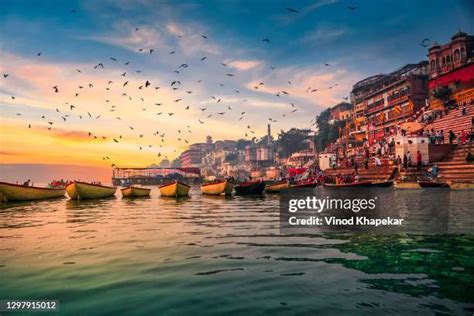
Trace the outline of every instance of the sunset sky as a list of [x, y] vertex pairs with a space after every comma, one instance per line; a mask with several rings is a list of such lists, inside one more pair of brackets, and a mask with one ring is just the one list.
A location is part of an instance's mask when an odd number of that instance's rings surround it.
[[[426, 58], [427, 49], [419, 45], [425, 37], [445, 44], [458, 28], [473, 34], [474, 4], [470, 1], [342, 1], [330, 0], [308, 1], [190, 1], [107, 0], [103, 1], [3, 1], [0, 13], [0, 104], [1, 108], [0, 155], [2, 164], [8, 164], [10, 180], [17, 164], [46, 164], [50, 169], [57, 165], [93, 166], [110, 172], [111, 163], [121, 166], [143, 166], [159, 162], [163, 157], [174, 158], [191, 143], [204, 141], [207, 134], [215, 140], [260, 137], [264, 135], [270, 117], [274, 137], [281, 129], [310, 127], [310, 120], [322, 110], [344, 100], [355, 82], [373, 74], [392, 71], [408, 63], [416, 63]], [[174, 80], [182, 83], [171, 86]], [[147, 80], [152, 84], [145, 88]]]

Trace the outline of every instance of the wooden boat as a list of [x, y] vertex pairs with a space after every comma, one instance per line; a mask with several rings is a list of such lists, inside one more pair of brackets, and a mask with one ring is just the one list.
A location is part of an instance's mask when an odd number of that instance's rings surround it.
[[150, 196], [151, 189], [138, 187], [130, 186], [129, 187], [123, 188], [121, 190], [122, 196], [125, 197], [146, 197]]
[[291, 185], [291, 188], [313, 188], [317, 186], [318, 184], [316, 181], [312, 180], [303, 180], [296, 182], [297, 183]]
[[190, 188], [190, 186], [181, 182], [177, 181], [170, 183], [159, 186], [159, 191], [160, 189], [161, 196], [168, 197], [177, 197], [188, 196]]
[[266, 192], [273, 193], [278, 193], [282, 190], [290, 188], [290, 185], [288, 181], [286, 180], [282, 181], [280, 181], [269, 184], [266, 185], [265, 190]]
[[55, 198], [62, 197], [67, 191], [63, 188], [49, 188], [29, 186], [25, 186], [3, 182], [0, 182], [0, 191], [5, 201], [22, 201], [35, 200]]
[[262, 181], [250, 181], [248, 182], [242, 182], [235, 186], [235, 190], [238, 195], [262, 195], [265, 189], [265, 183]]
[[326, 187], [365, 187], [369, 187], [372, 185], [372, 181], [359, 181], [361, 182], [347, 183], [338, 184], [324, 183], [325, 188]]
[[67, 186], [66, 190], [70, 198], [79, 200], [82, 199], [93, 199], [104, 198], [113, 196], [116, 191], [116, 187], [99, 185], [100, 184], [94, 184], [76, 181]]
[[391, 187], [393, 184], [393, 180], [388, 180], [386, 181], [382, 181], [372, 182], [371, 187]]
[[418, 183], [422, 188], [448, 188], [450, 187], [448, 183], [446, 182], [428, 181], [423, 181], [419, 180]]
[[449, 184], [449, 185], [452, 190], [474, 190], [474, 181], [458, 181], [454, 180], [447, 183]]
[[226, 180], [222, 180], [224, 181], [219, 181], [203, 184], [201, 186], [201, 190], [202, 194], [213, 195], [219, 195], [223, 194], [227, 195], [231, 195], [234, 185]]
[[394, 183], [394, 187], [397, 189], [421, 189], [420, 185], [416, 182], [401, 182], [395, 181]]

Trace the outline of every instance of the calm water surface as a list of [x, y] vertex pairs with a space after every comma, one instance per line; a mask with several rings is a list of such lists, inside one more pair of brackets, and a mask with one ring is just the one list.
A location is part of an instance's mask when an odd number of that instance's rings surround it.
[[436, 190], [432, 192], [384, 190], [385, 199], [393, 203], [393, 216], [411, 216], [410, 226], [421, 227], [433, 221], [433, 203], [438, 199], [450, 204], [435, 234], [422, 233], [383, 234], [309, 232], [286, 234], [279, 227], [279, 197], [275, 195], [254, 198], [246, 197], [202, 197], [195, 186], [190, 198], [174, 200], [160, 197], [155, 187], [151, 198], [128, 200], [118, 198], [80, 202], [63, 199], [41, 202], [9, 203], [0, 206], [0, 299], [59, 299], [61, 313], [83, 315], [106, 314], [153, 314], [180, 315], [192, 313], [205, 314], [313, 314], [319, 312], [338, 314], [458, 314], [472, 315], [474, 311], [474, 232], [473, 193]]

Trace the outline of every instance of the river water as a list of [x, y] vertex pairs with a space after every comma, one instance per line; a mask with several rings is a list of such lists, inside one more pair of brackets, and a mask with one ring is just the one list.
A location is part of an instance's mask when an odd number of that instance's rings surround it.
[[[334, 315], [379, 313], [431, 315], [435, 313], [472, 315], [474, 311], [474, 193], [446, 190], [398, 191], [391, 188], [385, 189], [385, 201], [393, 204], [393, 215], [409, 214], [411, 227], [423, 227], [433, 219], [433, 203], [441, 199], [449, 204], [436, 233], [410, 232], [377, 235], [365, 233], [305, 231], [288, 233], [279, 228], [279, 195], [267, 195], [263, 197], [213, 197], [200, 195], [199, 188], [193, 186], [190, 198], [178, 199], [161, 198], [155, 187], [150, 198], [129, 200], [118, 198], [90, 201], [71, 201], [66, 198], [39, 202], [6, 203], [0, 206], [0, 299], [58, 299], [61, 314], [91, 315], [100, 314], [120, 315], [135, 314], [158, 315], [211, 314], [243, 315], [328, 313]], [[324, 195], [323, 188], [315, 188], [315, 195]]]

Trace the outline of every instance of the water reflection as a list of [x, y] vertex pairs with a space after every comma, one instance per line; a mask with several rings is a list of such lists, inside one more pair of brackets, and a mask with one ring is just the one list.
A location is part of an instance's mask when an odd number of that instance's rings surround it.
[[[281, 233], [279, 223], [279, 195], [267, 195], [259, 197], [223, 196], [203, 196], [195, 186], [189, 198], [160, 198], [155, 188], [150, 199], [71, 200], [13, 203], [0, 206], [0, 269], [2, 276], [1, 297], [53, 297], [60, 300], [63, 313], [97, 315], [106, 310], [122, 314], [186, 314], [201, 311], [211, 314], [273, 313], [312, 314], [338, 311], [344, 315], [356, 310], [363, 314], [374, 313], [449, 313], [454, 314], [473, 313], [474, 251], [472, 204], [472, 193], [443, 190], [398, 191], [390, 188], [373, 190], [351, 191], [347, 194], [367, 194], [379, 196], [384, 207], [381, 214], [406, 218], [409, 231], [380, 234], [361, 232], [302, 230]], [[317, 188], [307, 192], [323, 197], [344, 192]], [[134, 293], [134, 307], [129, 307], [130, 293]]]

